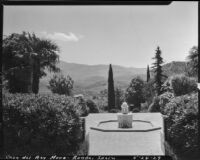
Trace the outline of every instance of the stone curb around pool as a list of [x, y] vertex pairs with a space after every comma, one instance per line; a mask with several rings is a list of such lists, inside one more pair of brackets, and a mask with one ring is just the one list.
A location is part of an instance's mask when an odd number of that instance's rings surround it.
[[[99, 131], [104, 132], [148, 132], [158, 130], [162, 128], [160, 127], [154, 127], [155, 128], [149, 129], [138, 130], [130, 129], [126, 130], [128, 129], [103, 129], [98, 127], [100, 124], [104, 123], [113, 122], [117, 122], [117, 120], [109, 120], [107, 121], [103, 121], [99, 122], [99, 125], [98, 123], [97, 127], [90, 127], [90, 129]], [[138, 120], [133, 120], [134, 123], [134, 121], [137, 122], [142, 122], [151, 124], [152, 126], [153, 127], [153, 125], [150, 121]]]

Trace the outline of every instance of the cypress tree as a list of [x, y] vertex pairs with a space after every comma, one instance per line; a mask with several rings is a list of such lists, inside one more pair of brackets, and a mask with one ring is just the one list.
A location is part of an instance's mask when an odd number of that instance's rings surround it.
[[150, 79], [150, 75], [149, 64], [147, 67], [147, 83]]
[[155, 55], [156, 56], [152, 58], [156, 60], [155, 61], [152, 65], [153, 65], [152, 68], [154, 69], [155, 77], [156, 89], [157, 95], [160, 95], [161, 93], [161, 89], [163, 81], [162, 83], [162, 77], [166, 77], [167, 76], [163, 75], [162, 67], [161, 64], [165, 63], [163, 62], [163, 58], [161, 56], [161, 51], [158, 45]]
[[113, 73], [111, 63], [109, 67], [108, 80], [108, 110], [110, 110], [114, 108], [115, 108], [115, 95], [114, 86]]
[[40, 73], [40, 61], [39, 57], [35, 57], [34, 59], [33, 68], [33, 74], [32, 89], [33, 93], [37, 94], [39, 91], [39, 87]]

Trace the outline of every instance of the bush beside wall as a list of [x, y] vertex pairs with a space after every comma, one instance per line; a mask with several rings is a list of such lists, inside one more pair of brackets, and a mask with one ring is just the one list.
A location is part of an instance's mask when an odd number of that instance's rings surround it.
[[166, 138], [169, 143], [174, 149], [178, 156], [179, 155], [185, 157], [189, 156], [188, 157], [192, 158], [192, 156], [198, 156], [198, 96], [197, 92], [192, 94], [187, 94], [185, 95], [172, 98], [166, 105], [161, 107], [161, 113], [165, 115], [166, 134]]

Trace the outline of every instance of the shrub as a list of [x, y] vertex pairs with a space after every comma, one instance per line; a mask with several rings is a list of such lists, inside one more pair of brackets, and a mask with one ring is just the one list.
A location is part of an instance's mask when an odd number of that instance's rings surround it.
[[150, 105], [148, 111], [151, 112], [160, 112], [160, 108], [159, 101], [160, 101], [159, 97], [154, 97], [152, 104]]
[[174, 98], [174, 94], [171, 92], [166, 92], [162, 94], [159, 96], [159, 104], [161, 108], [164, 108], [166, 104], [170, 102], [170, 100]]
[[194, 91], [197, 91], [197, 84], [195, 80], [191, 78], [187, 77], [183, 75], [177, 75], [171, 78], [171, 86], [175, 95], [175, 96], [179, 96], [190, 93]]
[[117, 109], [121, 109], [121, 106], [124, 101], [124, 92], [121, 88], [117, 87], [115, 89], [115, 105]]
[[55, 95], [38, 95], [36, 96], [32, 94], [31, 95], [25, 94], [4, 94], [3, 99], [4, 112], [3, 116], [4, 124], [4, 146], [6, 154], [15, 155], [54, 155], [52, 154], [61, 155], [70, 155], [75, 153], [78, 148], [79, 139], [81, 132], [80, 124], [79, 118], [74, 109], [75, 108], [70, 97]]
[[187, 95], [176, 97], [170, 100], [170, 102], [165, 105], [166, 106], [161, 108], [161, 112], [165, 115], [166, 135], [166, 138], [169, 143], [174, 149], [177, 154], [180, 155], [187, 157], [187, 156], [191, 157], [192, 156], [197, 156], [198, 152], [198, 95], [196, 94], [190, 94], [192, 95], [187, 94]]
[[137, 108], [135, 108], [131, 111], [134, 113], [137, 113], [141, 111]]
[[99, 113], [99, 110], [97, 106], [93, 101], [88, 99], [87, 101], [86, 99], [86, 104], [89, 109], [89, 113]]
[[102, 113], [103, 111], [103, 113], [108, 111], [108, 101], [107, 94], [107, 90], [104, 90], [103, 92], [102, 90], [98, 96], [98, 100], [95, 101], [99, 109], [99, 112]]
[[[142, 79], [139, 78], [141, 77], [135, 77], [137, 78], [133, 78], [128, 88], [126, 89], [125, 98], [129, 105], [132, 104], [134, 105], [132, 106], [138, 107], [139, 111], [141, 108], [141, 103], [144, 103], [145, 101], [143, 90], [144, 88], [144, 83]], [[130, 110], [134, 109], [130, 107]]]
[[148, 112], [148, 108], [149, 106], [147, 102], [143, 103], [141, 105], [141, 111], [140, 112], [144, 113]]
[[122, 112], [118, 109], [113, 109], [109, 110], [109, 113], [117, 113]]
[[173, 92], [173, 90], [171, 84], [171, 78], [173, 77], [168, 77], [170, 78], [167, 78], [165, 82], [163, 84], [161, 89], [162, 93], [169, 92]]
[[73, 84], [74, 82], [70, 76], [64, 77], [64, 75], [60, 74], [62, 75], [54, 75], [52, 79], [49, 81], [49, 85], [48, 88], [54, 93], [60, 94], [60, 95], [64, 94], [67, 95], [71, 95], [71, 92], [73, 88]]
[[76, 99], [75, 105], [75, 109], [78, 115], [82, 117], [84, 117], [88, 115], [90, 113], [99, 113], [99, 110], [97, 106], [92, 100], [88, 99], [81, 98], [77, 100]]
[[85, 99], [82, 98], [78, 99], [75, 103], [75, 107], [74, 105], [77, 114], [82, 117], [84, 117], [88, 115], [89, 113], [89, 108], [87, 106]]
[[145, 99], [148, 105], [149, 105], [153, 102], [153, 98], [155, 95], [156, 94], [155, 83], [154, 79], [152, 79], [150, 80], [144, 84], [144, 87], [143, 91]]

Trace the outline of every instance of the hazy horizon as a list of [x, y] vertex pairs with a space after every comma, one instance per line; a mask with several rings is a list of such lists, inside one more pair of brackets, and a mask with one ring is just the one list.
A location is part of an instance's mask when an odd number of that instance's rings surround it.
[[115, 6], [112, 5], [72, 6], [4, 6], [4, 10], [3, 35], [8, 35], [11, 33], [22, 33], [22, 31], [33, 32], [39, 37], [51, 39], [53, 41], [58, 45], [61, 51], [60, 54], [60, 60], [70, 63], [93, 65], [104, 65], [111, 64], [125, 67], [144, 68], [148, 65], [150, 66], [153, 62], [152, 58], [154, 57], [157, 46], [160, 46], [164, 62], [167, 63], [174, 61], [185, 61], [189, 51], [193, 46], [198, 44], [198, 2], [173, 2], [167, 6], [138, 6], [131, 5]]
[[[109, 63], [105, 64], [107, 63], [103, 64], [86, 64], [82, 63], [70, 62], [62, 60], [59, 60], [65, 63], [75, 64], [80, 65], [95, 66], [102, 66], [100, 65], [104, 66], [107, 65], [108, 66], [111, 64]], [[143, 69], [147, 67], [148, 66], [140, 67], [136, 67], [132, 66], [128, 67], [130, 66], [125, 66], [117, 64], [113, 64], [111, 63], [112, 66], [117, 66], [126, 68], [130, 68]], [[168, 63], [175, 62], [187, 62], [185, 61], [170, 61], [172, 62], [168, 62], [161, 64], [164, 65]], [[149, 66], [150, 68], [150, 65]]]

